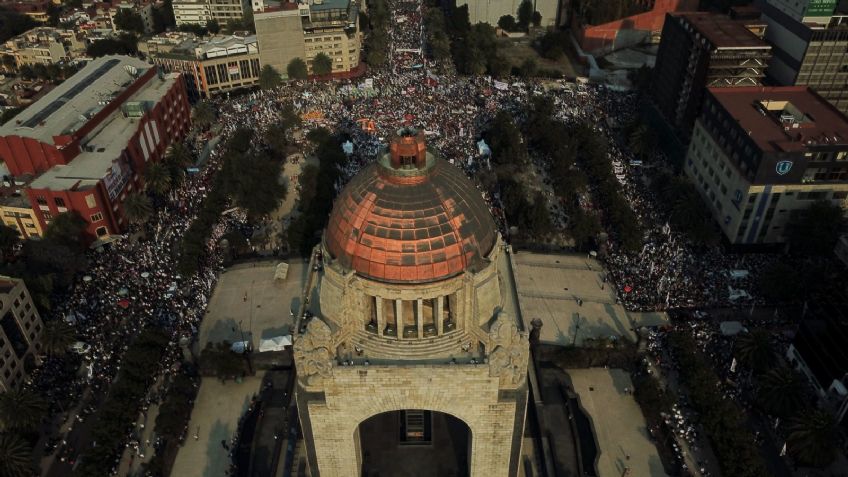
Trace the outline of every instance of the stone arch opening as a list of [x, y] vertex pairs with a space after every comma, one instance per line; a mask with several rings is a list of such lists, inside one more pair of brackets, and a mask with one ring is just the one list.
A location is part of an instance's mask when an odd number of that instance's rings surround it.
[[417, 409], [407, 409], [378, 413], [359, 423], [354, 433], [354, 438], [361, 477], [373, 477], [395, 475], [418, 477], [442, 476], [447, 477], [466, 477], [470, 475], [472, 441], [472, 431], [464, 421], [448, 413]]

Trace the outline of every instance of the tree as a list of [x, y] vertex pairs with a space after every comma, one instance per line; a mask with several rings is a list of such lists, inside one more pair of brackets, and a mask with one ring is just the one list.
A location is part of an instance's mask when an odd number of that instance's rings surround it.
[[5, 260], [13, 255], [15, 249], [21, 242], [21, 238], [18, 230], [1, 223], [0, 224], [0, 259]]
[[792, 252], [796, 254], [823, 257], [832, 254], [838, 238], [846, 223], [841, 207], [826, 200], [820, 200], [812, 203], [807, 209], [793, 213], [787, 226], [787, 238]]
[[534, 11], [532, 17], [532, 23], [534, 27], [539, 27], [541, 24], [542, 20], [542, 16], [540, 12], [536, 11]]
[[266, 65], [261, 68], [259, 79], [259, 85], [261, 89], [266, 90], [277, 88], [282, 82], [280, 74], [272, 65]]
[[515, 19], [512, 15], [504, 15], [499, 18], [497, 25], [502, 29], [508, 32], [512, 32], [517, 30], [518, 26]]
[[76, 342], [76, 333], [72, 326], [61, 320], [55, 320], [45, 323], [44, 330], [41, 337], [42, 350], [47, 354], [53, 356], [60, 356], [65, 354], [70, 346]]
[[64, 245], [72, 249], [85, 250], [84, 233], [88, 224], [77, 211], [70, 211], [58, 215], [49, 223], [44, 233], [44, 239], [55, 244]]
[[288, 146], [287, 131], [288, 128], [283, 121], [269, 125], [264, 135], [265, 141], [271, 148], [273, 152], [279, 156], [284, 155]]
[[32, 449], [23, 438], [16, 434], [8, 433], [0, 433], [0, 475], [8, 477], [25, 477], [33, 475], [32, 456]]
[[538, 66], [536, 62], [533, 58], [526, 58], [522, 63], [520, 69], [521, 75], [526, 78], [529, 78], [537, 75], [538, 71]]
[[519, 166], [525, 164], [528, 158], [526, 147], [523, 143], [521, 133], [513, 121], [512, 115], [504, 109], [497, 113], [490, 126], [488, 131], [484, 134], [484, 138], [489, 145], [492, 151], [492, 162], [497, 165], [514, 165]]
[[140, 35], [145, 33], [145, 28], [143, 18], [136, 12], [129, 8], [119, 8], [114, 17], [114, 21], [117, 28], [120, 30], [136, 33]]
[[152, 213], [152, 206], [148, 196], [140, 192], [134, 192], [129, 194], [128, 194], [123, 203], [124, 214], [129, 223], [142, 223], [148, 220]]
[[46, 415], [47, 407], [46, 401], [40, 396], [29, 389], [21, 388], [8, 390], [0, 395], [0, 429], [6, 432], [11, 431], [30, 431], [35, 429]]
[[534, 11], [532, 2], [529, 0], [524, 0], [520, 5], [517, 12], [517, 18], [519, 27], [523, 30], [527, 30], [532, 20]]
[[783, 366], [767, 371], [759, 380], [758, 400], [760, 404], [767, 413], [785, 418], [795, 415], [804, 406], [804, 381], [798, 372], [791, 368]]
[[306, 63], [300, 58], [296, 57], [289, 62], [287, 66], [287, 74], [290, 79], [303, 80], [308, 77], [308, 72]]
[[838, 434], [834, 418], [828, 411], [820, 409], [814, 409], [801, 413], [790, 421], [788, 426], [787, 451], [802, 464], [821, 468], [827, 466], [835, 459], [837, 450], [836, 446]]
[[324, 53], [319, 53], [314, 57], [312, 66], [313, 74], [320, 76], [327, 75], [332, 72], [332, 60], [329, 56]]
[[810, 286], [801, 280], [791, 278], [796, 277], [799, 271], [796, 267], [785, 262], [777, 262], [766, 267], [760, 274], [758, 280], [758, 285], [760, 293], [772, 303], [785, 303], [798, 301], [804, 295], [806, 287]]
[[776, 356], [771, 341], [771, 337], [768, 331], [761, 329], [757, 329], [750, 332], [743, 333], [739, 335], [735, 344], [735, 354], [741, 363], [759, 374], [765, 371], [775, 364], [776, 360]]
[[220, 24], [215, 20], [208, 20], [206, 24], [206, 28], [209, 33], [214, 35], [219, 33], [221, 29]]
[[164, 165], [160, 163], [152, 163], [147, 168], [144, 174], [145, 178], [145, 187], [157, 195], [162, 196], [170, 190], [171, 186], [171, 177], [168, 171]]
[[116, 54], [121, 55], [135, 55], [138, 51], [137, 47], [138, 39], [133, 33], [122, 33], [116, 38], [111, 38], [96, 40], [89, 44], [86, 50], [86, 54], [91, 57], [95, 58], [103, 56]]
[[652, 155], [657, 145], [658, 140], [655, 132], [644, 123], [637, 123], [631, 130], [628, 137], [630, 148], [637, 157], [644, 160]]
[[173, 10], [172, 0], [165, 0], [162, 4], [153, 6], [153, 28], [155, 33], [161, 33], [166, 31], [169, 27], [173, 27], [175, 24], [175, 20]]
[[173, 164], [178, 167], [183, 168], [187, 167], [194, 162], [192, 154], [184, 143], [180, 142], [175, 142], [168, 147], [165, 158], [166, 162]]
[[204, 129], [211, 125], [215, 121], [216, 117], [214, 108], [207, 101], [200, 101], [195, 106], [192, 113], [192, 119], [195, 124], [203, 129]]

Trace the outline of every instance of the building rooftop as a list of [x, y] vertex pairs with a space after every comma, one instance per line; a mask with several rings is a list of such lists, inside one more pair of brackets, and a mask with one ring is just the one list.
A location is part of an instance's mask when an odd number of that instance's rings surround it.
[[167, 52], [151, 53], [157, 56], [178, 58], [201, 59], [224, 57], [253, 52], [258, 52], [256, 34], [244, 36], [232, 35], [223, 35], [215, 36], [207, 40], [202, 40], [195, 37], [187, 37], [176, 40], [179, 45]]
[[33, 138], [45, 143], [53, 143], [55, 136], [69, 135], [81, 127], [113, 98], [133, 83], [135, 79], [143, 74], [151, 65], [139, 59], [123, 56], [106, 56], [92, 61], [76, 74], [62, 83], [2, 126], [0, 126], [0, 137], [13, 135]]
[[[81, 140], [83, 146], [79, 155], [68, 164], [54, 166], [39, 176], [29, 185], [34, 189], [67, 190], [76, 187], [80, 189], [93, 186], [110, 172], [114, 161], [119, 158], [137, 129], [137, 117], [143, 114], [148, 104], [159, 102], [181, 76], [176, 73], [150, 78], [140, 89], [133, 94], [117, 109]], [[124, 108], [137, 113], [125, 115]], [[161, 133], [154, 131], [156, 136]]]
[[708, 88], [709, 92], [749, 135], [764, 152], [787, 152], [804, 150], [808, 146], [826, 144], [840, 144], [848, 146], [848, 119], [825, 100], [805, 86], [791, 86], [789, 87], [758, 87]]
[[695, 30], [705, 37], [715, 48], [724, 49], [771, 49], [769, 45], [749, 30], [742, 21], [733, 19], [726, 15], [706, 12], [686, 12], [682, 13], [671, 13], [672, 17], [682, 18], [689, 22]]

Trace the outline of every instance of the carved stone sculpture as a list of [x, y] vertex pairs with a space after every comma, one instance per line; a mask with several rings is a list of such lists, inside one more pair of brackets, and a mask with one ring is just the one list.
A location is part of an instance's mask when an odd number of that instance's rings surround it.
[[489, 336], [491, 352], [488, 357], [489, 369], [489, 375], [493, 377], [499, 376], [501, 384], [520, 384], [526, 377], [528, 361], [529, 345], [528, 335], [519, 331], [515, 322], [507, 313], [500, 311], [489, 329]]
[[303, 386], [320, 386], [325, 378], [332, 377], [333, 359], [333, 348], [332, 331], [326, 323], [317, 317], [313, 317], [306, 327], [306, 331], [294, 341], [293, 348], [298, 378]]

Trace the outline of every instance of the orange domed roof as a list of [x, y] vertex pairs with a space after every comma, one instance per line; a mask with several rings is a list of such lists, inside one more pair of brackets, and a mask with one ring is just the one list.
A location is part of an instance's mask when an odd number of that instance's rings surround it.
[[405, 283], [420, 283], [436, 281], [456, 276], [466, 270], [475, 271], [481, 269], [485, 258], [494, 247], [497, 235], [495, 223], [479, 192], [458, 168], [427, 153], [425, 162], [423, 149], [411, 148], [410, 161], [402, 165], [397, 156], [398, 147], [393, 143], [389, 154], [367, 167], [354, 177], [337, 198], [325, 235], [325, 244], [330, 255], [344, 267], [364, 277], [384, 282]]

